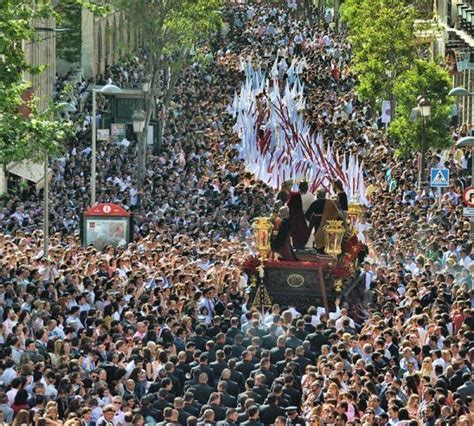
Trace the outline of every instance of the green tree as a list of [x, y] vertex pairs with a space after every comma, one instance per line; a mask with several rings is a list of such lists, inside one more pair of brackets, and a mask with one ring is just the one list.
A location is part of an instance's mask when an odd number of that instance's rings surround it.
[[342, 18], [349, 26], [350, 32], [350, 38], [353, 48], [353, 64], [354, 70], [358, 75], [358, 93], [364, 99], [369, 101], [374, 105], [383, 99], [387, 99], [391, 94], [394, 79], [410, 67], [416, 52], [414, 32], [414, 26], [416, 11], [408, 2], [397, 0], [345, 0], [341, 10]]
[[[394, 90], [397, 100], [396, 117], [389, 128], [389, 134], [399, 143], [398, 152], [401, 156], [421, 151], [422, 155], [422, 169], [424, 174], [424, 159], [427, 148], [443, 148], [449, 146], [450, 142], [448, 130], [451, 112], [452, 101], [448, 96], [451, 83], [448, 73], [439, 65], [433, 62], [424, 60], [415, 60], [412, 67], [402, 75], [398, 77], [395, 83]], [[417, 107], [417, 100], [418, 96], [424, 96], [431, 104], [431, 116], [424, 121], [421, 117], [413, 119], [412, 110]], [[423, 147], [423, 127], [426, 135], [426, 143]]]
[[[145, 130], [148, 126], [158, 101], [159, 107], [158, 115], [159, 123], [157, 142], [154, 146], [155, 154], [160, 148], [162, 136], [162, 121], [165, 116], [181, 71], [191, 58], [192, 53], [201, 42], [220, 30], [222, 23], [221, 14], [222, 0], [158, 0], [150, 2], [149, 0], [114, 0], [114, 6], [124, 11], [132, 26], [139, 33], [147, 54], [146, 68], [151, 80], [151, 89], [145, 96], [146, 113]], [[140, 187], [144, 177], [144, 161], [140, 161], [138, 179]], [[141, 151], [143, 156], [144, 147]]]
[[18, 161], [24, 159], [43, 159], [46, 152], [53, 155], [58, 154], [64, 140], [71, 128], [70, 124], [56, 119], [57, 115], [54, 108], [39, 112], [34, 98], [30, 99], [28, 106], [30, 110], [28, 120], [20, 112], [27, 102], [24, 97], [32, 83], [23, 80], [25, 73], [35, 74], [42, 71], [41, 67], [33, 68], [27, 64], [23, 49], [23, 43], [37, 41], [37, 35], [32, 24], [36, 18], [45, 18], [52, 15], [51, 1], [45, 0], [2, 0], [0, 7], [2, 18], [0, 22], [0, 85], [0, 164], [4, 165], [12, 161]]
[[68, 30], [65, 34], [57, 38], [56, 50], [57, 52], [57, 57], [65, 60], [70, 63], [78, 63], [81, 59], [81, 34], [82, 6], [75, 0], [63, 0], [55, 7], [55, 11], [57, 18], [57, 25]]

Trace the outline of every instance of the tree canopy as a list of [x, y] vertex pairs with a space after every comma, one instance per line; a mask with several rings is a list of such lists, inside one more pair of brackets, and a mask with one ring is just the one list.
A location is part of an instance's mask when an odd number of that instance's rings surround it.
[[114, 0], [114, 7], [119, 10], [123, 10], [132, 25], [140, 35], [147, 54], [147, 61], [146, 65], [151, 79], [152, 90], [147, 96], [146, 126], [148, 126], [157, 96], [162, 104], [169, 101], [181, 69], [190, 57], [191, 53], [202, 40], [206, 39], [221, 28], [222, 23], [221, 14], [222, 0], [159, 0], [151, 2], [147, 0]]
[[388, 99], [391, 85], [390, 79], [384, 76], [388, 70], [393, 77], [399, 75], [409, 68], [416, 53], [414, 33], [414, 22], [416, 15], [416, 11], [411, 5], [399, 0], [346, 0], [343, 5], [342, 12], [343, 20], [347, 22], [350, 28], [350, 40], [354, 49], [353, 65], [359, 79], [358, 92], [361, 97], [374, 103], [383, 99]]
[[[40, 67], [33, 68], [27, 64], [22, 44], [26, 42], [33, 43], [39, 39], [32, 25], [34, 19], [48, 17], [53, 13], [50, 0], [37, 0], [33, 2], [26, 0], [3, 0], [0, 6], [2, 17], [0, 21], [0, 50], [1, 54], [0, 63], [0, 164], [21, 160], [26, 158], [33, 159], [44, 156], [45, 151], [53, 155], [60, 151], [62, 144], [70, 129], [70, 124], [56, 120], [57, 115], [55, 110], [39, 111], [34, 98], [25, 96], [32, 83], [24, 81], [24, 73], [36, 74], [44, 69]], [[20, 112], [27, 102], [29, 110], [28, 119]]]
[[412, 109], [417, 107], [417, 97], [421, 95], [427, 98], [431, 103], [431, 115], [426, 121], [426, 134], [428, 145], [432, 147], [444, 148], [448, 146], [450, 142], [448, 131], [452, 101], [448, 96], [450, 85], [450, 79], [448, 73], [436, 63], [424, 60], [415, 60], [412, 67], [400, 78], [395, 82], [394, 91], [397, 100], [396, 117], [389, 128], [389, 134], [399, 142], [399, 154], [405, 154], [420, 149], [423, 123], [421, 119], [410, 120]]

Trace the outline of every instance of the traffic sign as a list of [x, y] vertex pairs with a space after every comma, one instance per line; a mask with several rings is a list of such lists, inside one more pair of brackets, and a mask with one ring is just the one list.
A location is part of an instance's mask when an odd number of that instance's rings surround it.
[[430, 186], [433, 187], [440, 188], [449, 186], [449, 169], [443, 168], [433, 168], [431, 169], [431, 173]]
[[471, 187], [466, 188], [463, 195], [464, 202], [467, 206], [472, 207], [474, 207], [474, 186], [469, 186]]
[[474, 207], [465, 207], [467, 208], [463, 208], [463, 216], [470, 217], [474, 217]]

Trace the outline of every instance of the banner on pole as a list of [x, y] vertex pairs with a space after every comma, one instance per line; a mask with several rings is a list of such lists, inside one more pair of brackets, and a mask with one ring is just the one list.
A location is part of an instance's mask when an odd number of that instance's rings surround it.
[[97, 129], [97, 140], [100, 141], [109, 141], [110, 136], [110, 132], [109, 129]]
[[112, 123], [111, 126], [111, 141], [117, 143], [122, 142], [125, 137], [125, 124], [121, 123]]
[[385, 100], [383, 101], [382, 102], [382, 112], [381, 119], [382, 123], [386, 124], [390, 123], [391, 119], [391, 106], [390, 101]]
[[458, 72], [462, 72], [467, 69], [466, 51], [456, 51], [456, 67]]

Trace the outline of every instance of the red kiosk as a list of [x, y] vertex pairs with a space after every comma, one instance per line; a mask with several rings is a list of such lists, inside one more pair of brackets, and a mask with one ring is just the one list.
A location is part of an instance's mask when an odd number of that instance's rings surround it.
[[84, 212], [82, 220], [82, 242], [84, 246], [92, 245], [101, 251], [107, 245], [117, 246], [129, 244], [133, 238], [132, 215], [120, 206], [112, 203], [99, 203]]

